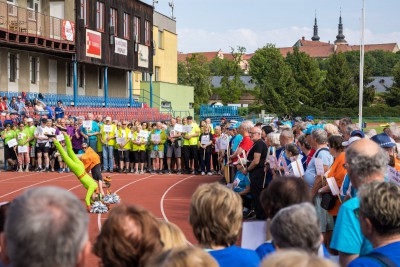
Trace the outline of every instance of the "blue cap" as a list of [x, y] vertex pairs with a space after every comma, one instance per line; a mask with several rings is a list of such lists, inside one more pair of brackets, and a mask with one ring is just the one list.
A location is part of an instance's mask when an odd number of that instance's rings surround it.
[[380, 147], [385, 148], [390, 148], [396, 146], [396, 145], [386, 133], [380, 133], [382, 134], [378, 134], [372, 137], [371, 140], [377, 143]]
[[362, 137], [360, 138], [364, 138], [365, 137], [364, 132], [363, 132], [360, 130], [356, 130], [352, 131], [350, 136], [352, 137], [357, 136]]
[[313, 121], [314, 121], [314, 117], [310, 115], [308, 116], [306, 116], [306, 120]]
[[313, 131], [318, 127], [311, 125], [310, 127], [306, 128], [307, 129], [302, 132], [305, 134], [310, 135], [312, 132]]

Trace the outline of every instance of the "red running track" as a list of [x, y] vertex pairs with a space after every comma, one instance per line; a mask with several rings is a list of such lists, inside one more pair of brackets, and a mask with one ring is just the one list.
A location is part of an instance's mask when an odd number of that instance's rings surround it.
[[[185, 234], [189, 242], [196, 243], [195, 239], [188, 221], [189, 215], [189, 205], [191, 196], [199, 184], [218, 181], [222, 178], [218, 176], [171, 175], [145, 174], [141, 175], [125, 174], [112, 174], [112, 180], [111, 191], [116, 193], [120, 196], [123, 203], [139, 205], [149, 210], [158, 218], [170, 221], [178, 225]], [[74, 174], [70, 173], [32, 173], [0, 172], [0, 202], [5, 201], [9, 201], [19, 195], [25, 190], [29, 188], [41, 186], [58, 186], [66, 189], [72, 192], [78, 196], [84, 204], [85, 189], [79, 182]], [[89, 231], [90, 239], [93, 243], [103, 222], [107, 218], [107, 214], [90, 214], [90, 222]], [[88, 267], [98, 266], [99, 259], [92, 255], [86, 265]]]

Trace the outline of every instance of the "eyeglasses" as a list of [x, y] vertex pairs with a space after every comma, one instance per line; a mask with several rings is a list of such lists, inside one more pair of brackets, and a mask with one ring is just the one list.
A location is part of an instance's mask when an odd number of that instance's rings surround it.
[[258, 132], [249, 132], [250, 135], [258, 134]]
[[18, 97], [18, 99], [23, 99], [20, 97]]
[[87, 149], [87, 147], [82, 147], [82, 149]]

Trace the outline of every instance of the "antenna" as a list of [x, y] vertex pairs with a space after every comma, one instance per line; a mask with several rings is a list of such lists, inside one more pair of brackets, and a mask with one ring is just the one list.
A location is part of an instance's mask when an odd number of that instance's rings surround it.
[[171, 8], [171, 17], [174, 21], [176, 18], [175, 16], [174, 18], [174, 2], [172, 1], [168, 3]]
[[153, 0], [153, 10], [155, 10], [155, 5], [158, 4], [158, 0]]

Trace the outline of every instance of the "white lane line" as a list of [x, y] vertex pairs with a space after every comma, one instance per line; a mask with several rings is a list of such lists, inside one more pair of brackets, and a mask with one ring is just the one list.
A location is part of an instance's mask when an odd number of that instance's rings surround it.
[[[165, 197], [171, 189], [180, 183], [195, 176], [196, 175], [191, 175], [193, 176], [190, 176], [177, 182], [168, 188], [164, 193], [160, 201], [160, 206], [161, 212], [165, 221], [168, 222], [170, 222], [169, 221], [165, 213], [164, 208], [164, 203]], [[187, 240], [188, 241], [186, 241], [189, 246], [193, 246], [193, 244]]]
[[[113, 192], [116, 193], [128, 186], [135, 183], [140, 181], [157, 175], [153, 174], [148, 176], [147, 176], [131, 182], [121, 187], [115, 191]], [[101, 227], [101, 215], [103, 214], [99, 213], [98, 216], [98, 227], [100, 233]]]
[[[39, 173], [34, 172], [36, 173], [31, 173], [26, 175], [16, 176], [18, 177], [13, 177], [8, 179], [0, 180], [0, 183], [7, 181], [16, 179], [25, 177], [37, 174]], [[10, 174], [12, 174], [11, 172]]]
[[28, 188], [41, 184], [45, 183], [50, 181], [57, 180], [64, 177], [70, 176], [72, 174], [68, 174], [68, 175], [63, 176], [51, 179], [46, 180], [33, 184], [32, 184], [28, 186], [23, 187], [8, 193], [1, 196], [0, 197], [1, 198], [23, 190], [27, 188]]
[[160, 206], [161, 212], [163, 216], [164, 220], [168, 222], [169, 221], [165, 213], [164, 208], [164, 201], [165, 197], [171, 189], [180, 183], [195, 176], [196, 175], [192, 175], [179, 181], [170, 186], [164, 193], [160, 201]]

